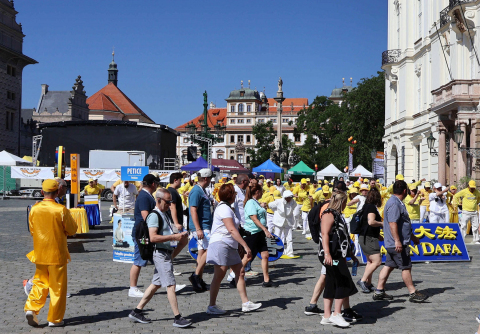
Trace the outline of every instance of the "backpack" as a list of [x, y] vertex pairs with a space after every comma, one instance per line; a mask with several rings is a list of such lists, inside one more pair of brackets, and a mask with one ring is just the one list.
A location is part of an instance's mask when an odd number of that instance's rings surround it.
[[[142, 220], [136, 227], [135, 232], [135, 236], [136, 242], [138, 246], [141, 257], [144, 260], [148, 260], [153, 261], [153, 254], [155, 250], [155, 244], [150, 242], [149, 229], [146, 220], [142, 219]], [[163, 221], [159, 213], [154, 210], [152, 210], [149, 214], [153, 213], [157, 214], [159, 221], [159, 229], [160, 227], [160, 222]]]
[[361, 234], [363, 230], [363, 216], [364, 210], [362, 206], [362, 209], [354, 214], [353, 214], [352, 218], [350, 222], [350, 233], [353, 234]]
[[312, 236], [313, 241], [318, 244], [319, 243], [320, 227], [321, 220], [319, 216], [320, 215], [320, 211], [322, 207], [328, 201], [323, 201], [321, 202], [312, 208], [308, 214], [308, 221], [310, 232]]

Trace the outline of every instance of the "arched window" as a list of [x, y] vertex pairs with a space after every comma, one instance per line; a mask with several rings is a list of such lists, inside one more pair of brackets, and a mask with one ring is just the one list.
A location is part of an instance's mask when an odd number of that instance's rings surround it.
[[238, 110], [239, 114], [240, 112], [244, 112], [244, 105], [243, 104], [239, 104], [238, 106]]

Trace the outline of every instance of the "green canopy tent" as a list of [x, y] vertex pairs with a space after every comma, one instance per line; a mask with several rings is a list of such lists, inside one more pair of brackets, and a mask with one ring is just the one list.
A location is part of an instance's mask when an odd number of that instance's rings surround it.
[[289, 170], [288, 169], [288, 174], [293, 175], [304, 175], [311, 176], [315, 174], [315, 171], [307, 166], [303, 161], [300, 161], [300, 162]]

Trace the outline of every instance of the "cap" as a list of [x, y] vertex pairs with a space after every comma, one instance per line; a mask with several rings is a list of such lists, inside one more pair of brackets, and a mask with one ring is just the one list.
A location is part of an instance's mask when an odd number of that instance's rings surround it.
[[213, 175], [213, 174], [211, 170], [207, 168], [202, 168], [204, 169], [200, 169], [197, 174], [198, 174], [199, 177], [212, 177]]
[[404, 176], [401, 174], [397, 174], [395, 178], [396, 180], [400, 180], [403, 181], [404, 180]]
[[273, 196], [276, 198], [281, 198], [281, 192], [279, 190], [275, 190], [273, 193]]
[[226, 181], [227, 177], [225, 176], [224, 176], [220, 179], [224, 180], [225, 179]]
[[287, 180], [293, 182], [293, 179], [290, 178]]
[[237, 174], [233, 174], [232, 177], [232, 178], [237, 177], [239, 176]]
[[306, 180], [304, 179], [302, 179], [301, 182], [301, 184], [307, 184]]
[[451, 185], [450, 188], [450, 190], [455, 190], [458, 188], [454, 185]]
[[350, 189], [350, 193], [353, 193], [358, 194], [359, 191], [357, 187], [353, 187]]
[[87, 181], [90, 183], [90, 182], [94, 182], [93, 178], [91, 178]]
[[59, 185], [57, 181], [53, 179], [46, 179], [48, 180], [44, 180], [42, 184], [42, 190], [45, 192], [53, 192], [57, 190], [58, 190]]
[[364, 180], [363, 178], [363, 182], [369, 182], [369, 179], [365, 178]]
[[324, 184], [329, 184], [328, 180], [324, 180]]
[[284, 191], [283, 196], [283, 198], [286, 198], [293, 197], [293, 193], [289, 190], [285, 190], [287, 191]]
[[472, 188], [476, 187], [476, 181], [474, 180], [470, 180], [468, 184], [468, 186]]
[[180, 172], [183, 174], [187, 174], [187, 172], [185, 171]]
[[378, 179], [375, 181], [378, 183], [380, 183], [380, 180]]
[[354, 187], [359, 188], [360, 187], [360, 183], [357, 181], [354, 182]]
[[434, 184], [434, 187], [435, 189], [442, 188], [442, 184], [438, 182]]
[[413, 184], [410, 184], [409, 186], [409, 190], [413, 190], [417, 189], [417, 186]]
[[325, 194], [325, 192], [329, 192], [329, 188], [330, 189], [328, 185], [324, 185], [322, 188], [322, 190]]
[[269, 183], [269, 182], [272, 183], [274, 182], [270, 179], [267, 179], [266, 182]]
[[275, 188], [277, 187], [273, 186], [269, 188], [269, 192], [272, 193], [277, 189]]
[[306, 183], [306, 179], [304, 177], [303, 179], [302, 177], [301, 182], [305, 181]]
[[442, 186], [442, 191], [444, 191], [448, 188], [446, 186]]
[[306, 178], [307, 183], [308, 182], [311, 182], [310, 178]]
[[190, 180], [194, 181], [196, 177], [196, 175], [194, 174], [190, 176]]
[[143, 181], [147, 183], [147, 184], [151, 184], [155, 182], [159, 182], [160, 181], [159, 178], [151, 174], [148, 174], [144, 176]]
[[360, 185], [360, 190], [368, 190], [368, 185], [364, 184]]
[[263, 175], [259, 175], [259, 178], [265, 178], [265, 176]]
[[426, 188], [430, 188], [431, 187], [431, 183], [429, 182], [425, 182], [424, 187]]

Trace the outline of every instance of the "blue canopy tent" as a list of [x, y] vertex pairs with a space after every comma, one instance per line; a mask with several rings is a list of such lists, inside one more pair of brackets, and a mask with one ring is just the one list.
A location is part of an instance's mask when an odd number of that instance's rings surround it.
[[[187, 171], [194, 172], [198, 171], [203, 168], [208, 168], [208, 163], [204, 158], [200, 156], [197, 160], [189, 164], [182, 167], [181, 166], [181, 170]], [[212, 165], [211, 168], [212, 171], [220, 171], [220, 169]]]
[[267, 177], [271, 177], [272, 178], [274, 177], [274, 173], [283, 173], [283, 169], [275, 164], [271, 160], [267, 160], [262, 164], [252, 169], [253, 172], [264, 175]]

